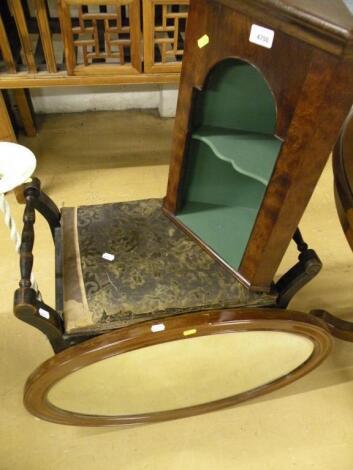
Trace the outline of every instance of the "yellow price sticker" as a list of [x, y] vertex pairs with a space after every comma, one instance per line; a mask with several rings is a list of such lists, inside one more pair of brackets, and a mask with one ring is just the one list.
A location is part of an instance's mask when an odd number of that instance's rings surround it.
[[197, 330], [195, 329], [191, 329], [183, 331], [183, 336], [187, 336], [191, 335], [196, 334]]
[[209, 43], [209, 36], [206, 34], [204, 35], [198, 39], [197, 43], [199, 48], [203, 48], [205, 46]]

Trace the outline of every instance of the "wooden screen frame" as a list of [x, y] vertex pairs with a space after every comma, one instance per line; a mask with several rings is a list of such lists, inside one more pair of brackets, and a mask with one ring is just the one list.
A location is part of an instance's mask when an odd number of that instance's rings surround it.
[[[156, 26], [155, 25], [154, 16], [155, 6], [158, 5], [166, 6], [171, 5], [189, 5], [190, 1], [188, 0], [143, 0], [143, 15], [144, 59], [144, 70], [148, 73], [180, 73], [182, 64], [181, 62], [161, 63], [155, 63], [154, 55], [155, 39], [154, 35]], [[186, 14], [186, 21], [188, 17], [188, 14]]]
[[[141, 73], [142, 69], [142, 60], [140, 51], [141, 33], [140, 10], [140, 0], [59, 0], [59, 11], [65, 54], [66, 66], [68, 75], [78, 75], [82, 76], [89, 75], [135, 74]], [[70, 13], [70, 6], [91, 5], [114, 5], [121, 6], [129, 6], [130, 12], [130, 25], [131, 57], [131, 64], [127, 65], [111, 65], [103, 64], [102, 66], [98, 65], [76, 65], [76, 58], [75, 49], [73, 41], [72, 27]]]

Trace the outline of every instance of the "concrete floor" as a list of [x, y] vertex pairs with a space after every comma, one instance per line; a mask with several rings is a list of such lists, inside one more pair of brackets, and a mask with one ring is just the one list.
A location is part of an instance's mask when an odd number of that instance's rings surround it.
[[[22, 389], [28, 375], [43, 361], [52, 355], [48, 342], [40, 333], [14, 318], [12, 312], [12, 294], [18, 282], [18, 261], [4, 225], [0, 225], [1, 242], [0, 251], [1, 260], [0, 349], [0, 470], [120, 469], [265, 469], [330, 469], [347, 470], [353, 467], [353, 345], [336, 340], [333, 353], [320, 368], [285, 389], [235, 408], [187, 419], [139, 427], [106, 429], [65, 427], [40, 421], [28, 414], [22, 406]], [[170, 150], [172, 120], [162, 120], [152, 113], [128, 112], [56, 115], [43, 118], [39, 124], [39, 135], [33, 139], [21, 137], [20, 142], [32, 149], [38, 157], [38, 175], [47, 191], [59, 206], [128, 200], [162, 196], [165, 190]], [[353, 306], [352, 271], [353, 257], [341, 232], [333, 201], [331, 167], [328, 163], [301, 224], [306, 239], [318, 252], [325, 266], [319, 277], [303, 290], [292, 303], [291, 308], [307, 311], [313, 308], [326, 308], [346, 319], [352, 318]], [[42, 292], [47, 302], [53, 304], [53, 249], [49, 231], [39, 216], [36, 224], [35, 271]], [[279, 274], [295, 261], [295, 250], [291, 247], [280, 268]], [[19, 226], [22, 209], [11, 194], [9, 198]]]

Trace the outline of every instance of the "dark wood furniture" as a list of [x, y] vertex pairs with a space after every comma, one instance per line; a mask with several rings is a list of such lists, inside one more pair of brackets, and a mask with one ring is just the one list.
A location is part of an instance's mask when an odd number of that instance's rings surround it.
[[[337, 211], [343, 231], [350, 246], [353, 252], [353, 114], [350, 112], [342, 131], [340, 137], [335, 146], [333, 153], [334, 193]], [[324, 310], [317, 309], [312, 311], [311, 313], [324, 320], [327, 324], [332, 334], [340, 339], [353, 342], [353, 322], [349, 321], [343, 320]]]
[[[28, 380], [25, 391], [25, 403], [28, 410], [41, 418], [60, 423], [93, 426], [155, 421], [187, 416], [231, 405], [278, 388], [300, 377], [318, 365], [329, 353], [332, 340], [330, 332], [339, 336], [323, 316], [284, 310], [294, 294], [320, 270], [321, 262], [313, 250], [309, 249], [297, 226], [353, 100], [352, 16], [341, 1], [333, 7], [330, 2], [298, 1], [193, 0], [191, 3], [167, 194], [164, 201], [148, 200], [58, 209], [41, 190], [38, 179], [24, 185], [25, 208], [23, 239], [21, 247], [21, 282], [15, 296], [14, 315], [43, 331], [49, 339], [56, 354], [37, 369]], [[56, 248], [56, 307], [52, 309], [30, 285], [33, 255], [35, 211], [40, 212], [48, 221]], [[91, 412], [78, 404], [72, 410], [65, 400], [67, 396], [79, 396], [77, 390], [64, 391], [73, 378], [114, 359], [118, 361], [102, 383], [118, 386], [112, 396], [127, 404], [127, 412], [118, 407], [108, 411]], [[220, 377], [215, 381], [221, 386], [239, 376], [241, 365], [249, 382], [215, 396], [211, 394], [200, 401], [190, 399], [193, 389], [190, 378], [199, 380], [203, 391], [213, 390], [205, 380], [213, 362], [214, 372], [230, 367], [227, 379]], [[274, 277], [279, 263], [292, 237], [300, 250], [298, 262], [275, 284]], [[173, 396], [172, 378], [164, 373], [177, 370], [186, 377], [185, 387], [175, 391], [175, 404], [161, 404], [165, 395]], [[262, 381], [249, 380], [268, 352], [268, 345], [273, 345], [271, 364]], [[292, 350], [298, 348], [298, 358], [268, 377], [275, 362]], [[100, 398], [102, 382], [94, 384], [82, 379], [83, 394]], [[149, 365], [167, 358], [169, 353], [172, 363], [162, 363], [160, 371], [147, 376]], [[190, 354], [180, 367], [177, 358], [203, 344], [197, 360]], [[138, 391], [150, 396], [150, 407], [140, 407]], [[232, 349], [243, 337], [247, 351], [245, 355]], [[135, 376], [126, 379], [129, 387], [124, 386], [123, 373], [136, 368]], [[157, 385], [157, 396], [150, 395], [149, 380]], [[260, 341], [264, 332], [282, 339]], [[247, 355], [256, 347], [256, 358]], [[152, 352], [160, 351], [159, 360]]]
[[337, 210], [344, 233], [350, 246], [353, 251], [353, 145], [353, 114], [351, 113], [347, 120], [340, 137], [334, 149], [333, 160], [335, 198]]

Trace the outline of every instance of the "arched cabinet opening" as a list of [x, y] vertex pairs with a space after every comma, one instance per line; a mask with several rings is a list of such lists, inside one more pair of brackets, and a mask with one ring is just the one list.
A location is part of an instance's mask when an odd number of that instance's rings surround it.
[[282, 144], [281, 140], [275, 136], [276, 120], [276, 105], [269, 86], [259, 71], [249, 63], [236, 59], [228, 59], [219, 63], [210, 71], [203, 90], [197, 92], [194, 99], [188, 143], [186, 147], [184, 174], [181, 189], [181, 204], [176, 216], [179, 220], [234, 270], [238, 269]]

